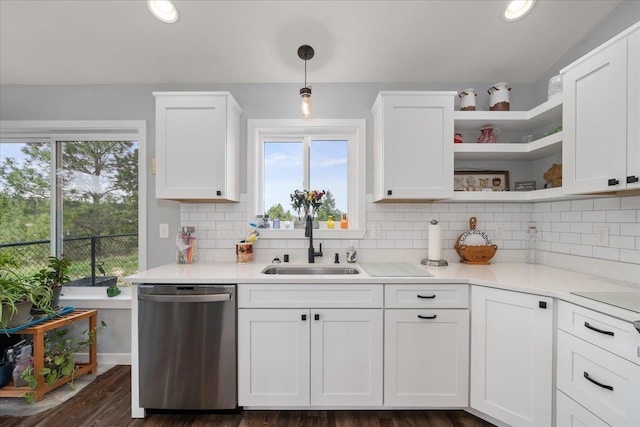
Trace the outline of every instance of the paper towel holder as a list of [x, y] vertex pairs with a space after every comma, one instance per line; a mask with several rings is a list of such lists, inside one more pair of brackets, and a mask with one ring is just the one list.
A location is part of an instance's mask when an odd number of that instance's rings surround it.
[[[427, 258], [425, 258], [421, 260], [421, 264], [435, 267], [448, 266], [448, 262], [444, 259], [434, 260]], [[438, 224], [438, 221], [435, 219], [430, 222], [434, 226]]]
[[439, 267], [442, 266], [448, 266], [448, 262], [444, 259], [440, 260], [430, 260], [426, 258], [425, 258], [421, 260], [421, 264], [429, 266]]

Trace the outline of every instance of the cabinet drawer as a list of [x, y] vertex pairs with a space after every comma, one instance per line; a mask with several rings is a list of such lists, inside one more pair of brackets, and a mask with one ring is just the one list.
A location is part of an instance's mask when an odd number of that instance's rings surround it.
[[561, 330], [558, 333], [557, 356], [557, 387], [562, 391], [608, 423], [615, 426], [640, 426], [640, 366], [634, 364]]
[[558, 301], [558, 328], [583, 339], [600, 347], [635, 363], [640, 365], [640, 334], [631, 323], [582, 307], [563, 301]]
[[557, 397], [556, 426], [561, 427], [610, 427], [606, 423], [582, 406], [558, 390]]
[[464, 284], [418, 284], [416, 285], [385, 285], [385, 308], [469, 308], [469, 286]]
[[267, 285], [259, 284], [239, 284], [238, 289], [238, 307], [243, 308], [383, 308], [383, 285], [371, 284], [311, 284], [305, 285], [271, 284]]

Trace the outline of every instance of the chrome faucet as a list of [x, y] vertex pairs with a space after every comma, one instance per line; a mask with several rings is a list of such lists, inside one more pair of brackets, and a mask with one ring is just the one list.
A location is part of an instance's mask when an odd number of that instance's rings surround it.
[[319, 244], [320, 249], [319, 252], [315, 252], [313, 245], [313, 225], [311, 215], [308, 215], [306, 219], [305, 232], [305, 237], [309, 237], [308, 260], [309, 263], [315, 263], [315, 257], [320, 257], [323, 255], [322, 250], [322, 243]]

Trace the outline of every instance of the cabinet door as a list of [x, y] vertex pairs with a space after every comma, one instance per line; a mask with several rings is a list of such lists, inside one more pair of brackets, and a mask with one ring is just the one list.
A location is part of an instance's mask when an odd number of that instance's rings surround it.
[[552, 385], [553, 299], [534, 295], [475, 286], [471, 295], [471, 387], [470, 406], [507, 424], [521, 426], [552, 426]]
[[294, 406], [309, 405], [309, 391], [310, 323], [308, 310], [294, 309], [239, 309], [238, 314], [238, 384], [239, 396], [238, 401], [240, 406]]
[[313, 309], [311, 324], [311, 405], [352, 406], [382, 406], [383, 354], [383, 318], [382, 309]]
[[168, 95], [156, 94], [156, 197], [161, 198], [183, 200], [238, 200], [237, 187], [238, 158], [237, 151], [239, 127], [239, 111], [230, 107], [233, 103], [229, 95], [183, 94], [174, 94]]
[[619, 190], [626, 187], [627, 108], [627, 40], [623, 38], [588, 57], [563, 73], [563, 133], [564, 137], [563, 158], [563, 190], [568, 193], [584, 193]]
[[559, 391], [557, 393], [556, 426], [561, 427], [608, 427], [610, 426], [579, 404], [567, 396], [563, 393]]
[[385, 311], [385, 381], [384, 398], [385, 406], [426, 407], [468, 407], [469, 345], [469, 310], [405, 310], [395, 309]]
[[627, 146], [627, 189], [640, 189], [640, 120], [637, 119], [640, 117], [640, 26], [628, 36], [628, 95], [627, 93], [628, 104], [627, 125], [628, 123]]
[[374, 110], [374, 169], [374, 200], [414, 200], [453, 197], [453, 94], [447, 94], [401, 95], [381, 95]]

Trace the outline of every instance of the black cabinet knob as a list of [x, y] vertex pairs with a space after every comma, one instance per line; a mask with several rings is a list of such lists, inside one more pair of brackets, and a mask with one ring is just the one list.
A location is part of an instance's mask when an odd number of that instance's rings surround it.
[[635, 183], [639, 181], [639, 178], [637, 176], [631, 175], [633, 176], [627, 176], [626, 181], [626, 183]]
[[217, 196], [222, 196], [222, 192], [221, 190], [217, 190], [216, 193]]
[[615, 179], [609, 179], [608, 181], [608, 185], [610, 186], [614, 186], [619, 184], [619, 180]]
[[387, 190], [387, 195], [390, 196], [392, 195], [392, 190]]
[[307, 319], [307, 315], [306, 314], [302, 314], [301, 316], [301, 320], [304, 321], [308, 320]]
[[314, 319], [317, 320], [315, 321], [320, 320], [320, 316], [319, 314], [315, 314], [314, 317]]
[[547, 307], [547, 302], [543, 301], [539, 301], [539, 308], [546, 309]]

